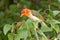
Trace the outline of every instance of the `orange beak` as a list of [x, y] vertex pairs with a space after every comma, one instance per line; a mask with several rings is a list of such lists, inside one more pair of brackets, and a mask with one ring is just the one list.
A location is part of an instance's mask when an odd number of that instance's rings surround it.
[[20, 17], [24, 16], [24, 14], [23, 15], [22, 13]]

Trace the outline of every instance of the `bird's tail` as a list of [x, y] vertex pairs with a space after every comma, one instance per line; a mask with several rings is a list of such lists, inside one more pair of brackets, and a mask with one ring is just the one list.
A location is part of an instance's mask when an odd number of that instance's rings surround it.
[[46, 26], [48, 25], [44, 22], [40, 23], [44, 26]]

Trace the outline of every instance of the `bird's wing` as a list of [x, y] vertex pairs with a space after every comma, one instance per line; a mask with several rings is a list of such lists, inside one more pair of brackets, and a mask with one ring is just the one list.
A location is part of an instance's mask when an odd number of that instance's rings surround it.
[[39, 18], [40, 20], [44, 21], [44, 18], [39, 14], [40, 13], [34, 10], [30, 10], [32, 11], [32, 15], [33, 15]]

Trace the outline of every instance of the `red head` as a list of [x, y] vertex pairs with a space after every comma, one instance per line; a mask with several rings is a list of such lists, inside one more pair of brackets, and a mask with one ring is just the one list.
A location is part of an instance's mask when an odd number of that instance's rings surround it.
[[29, 16], [30, 10], [31, 9], [26, 8], [21, 11], [21, 16]]

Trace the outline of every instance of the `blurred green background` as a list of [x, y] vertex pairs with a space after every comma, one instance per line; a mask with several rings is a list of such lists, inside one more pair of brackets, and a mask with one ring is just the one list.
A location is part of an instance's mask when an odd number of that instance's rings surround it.
[[[47, 23], [48, 27], [45, 27], [40, 25], [41, 29], [38, 30], [39, 40], [41, 39], [42, 40], [60, 40], [60, 0], [0, 0], [0, 40], [36, 40], [34, 28], [32, 24], [32, 22], [29, 18], [25, 17], [20, 17], [21, 11], [23, 8], [27, 8], [35, 10], [39, 12], [44, 18], [46, 23]], [[37, 24], [39, 23], [35, 22], [33, 22]]]

